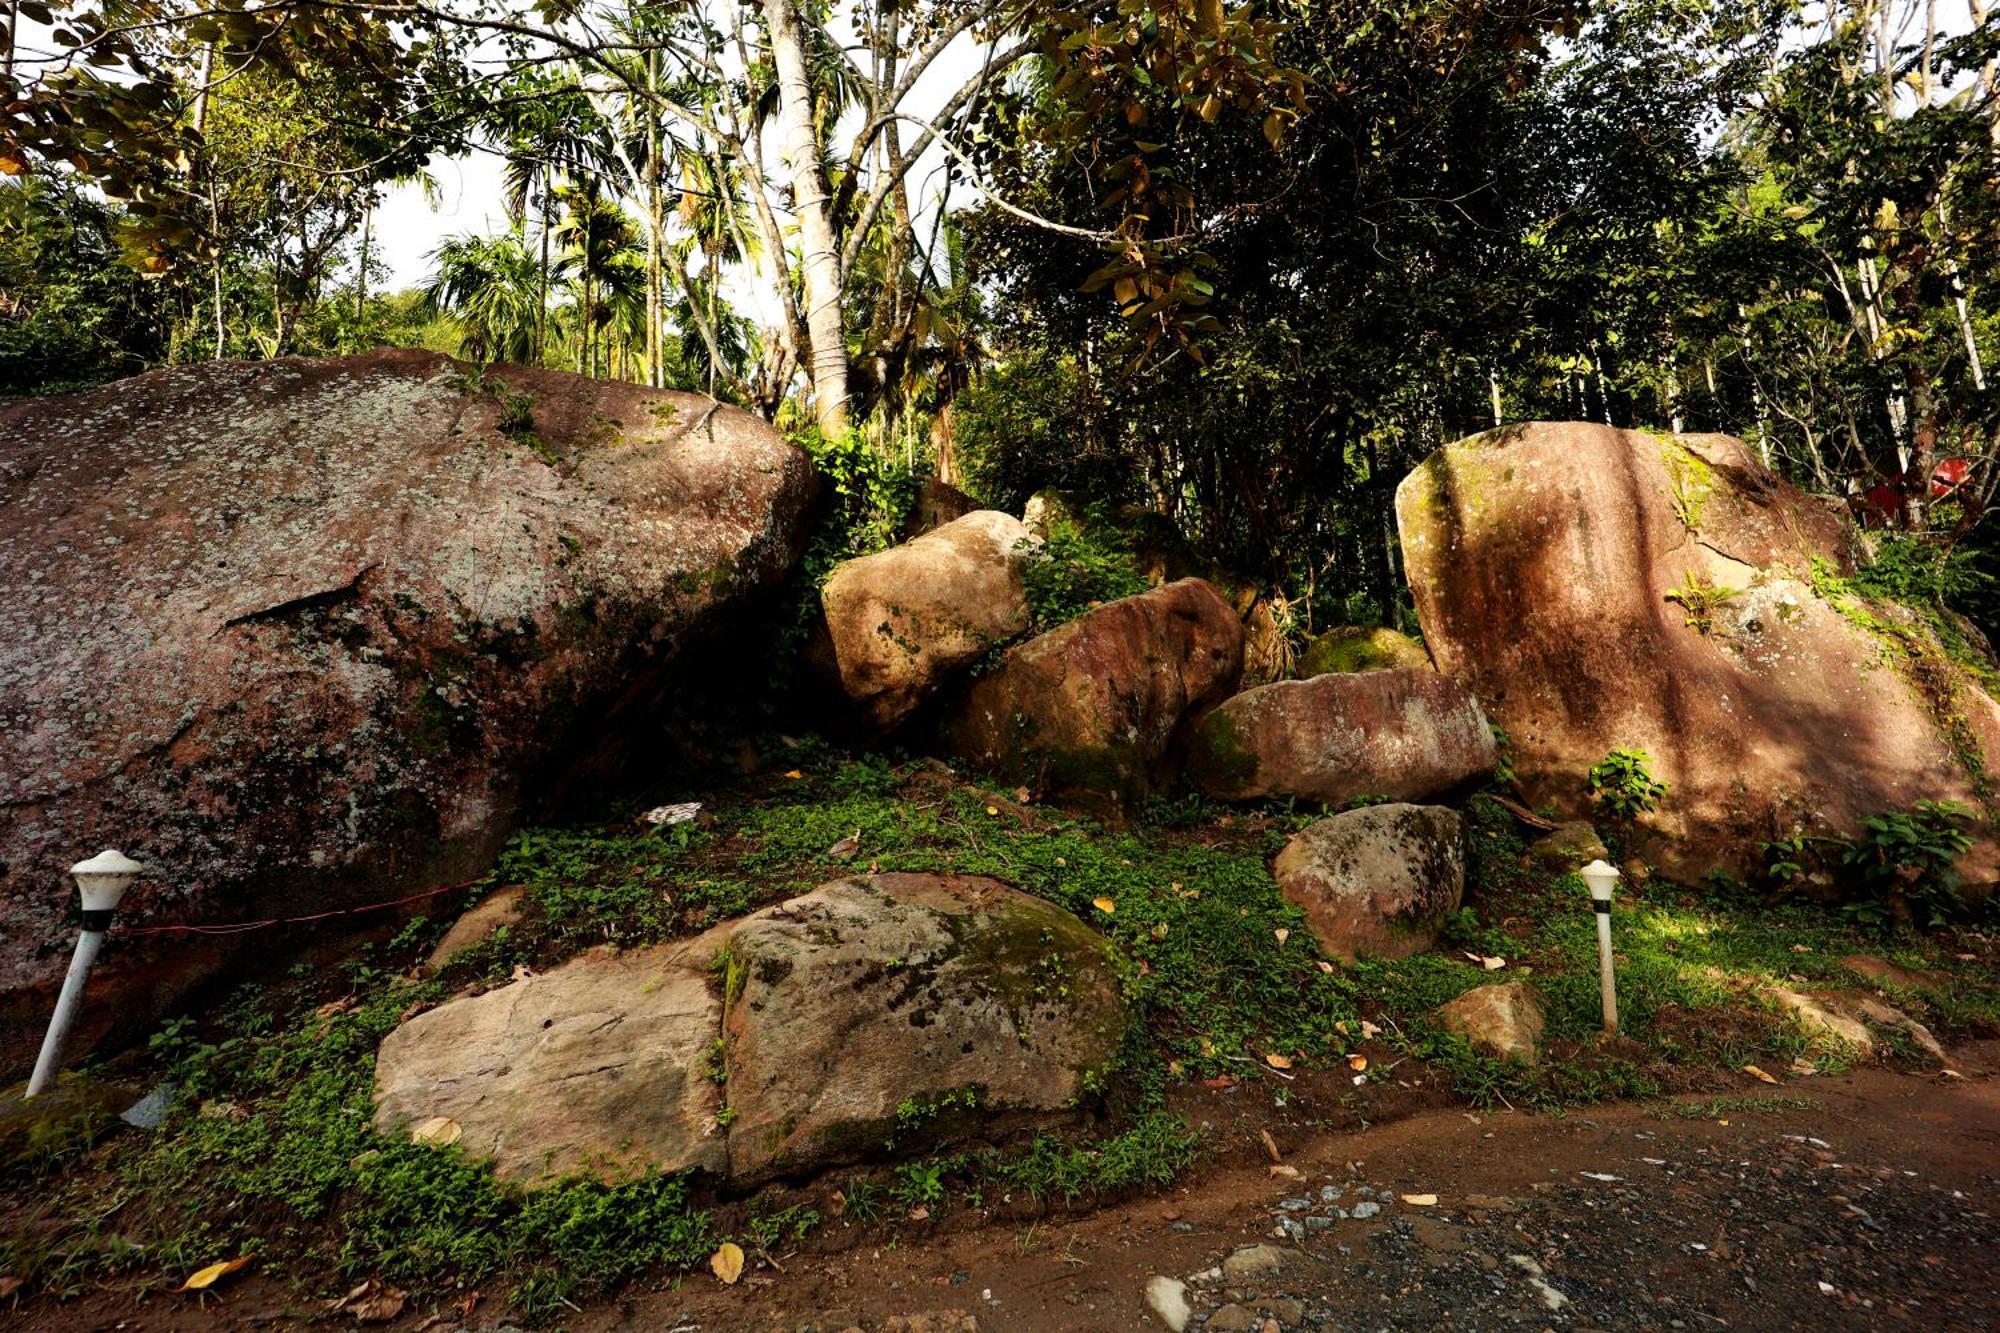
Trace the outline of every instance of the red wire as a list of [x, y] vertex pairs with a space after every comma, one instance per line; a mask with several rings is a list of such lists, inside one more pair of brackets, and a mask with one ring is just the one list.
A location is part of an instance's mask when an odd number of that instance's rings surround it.
[[440, 886], [398, 899], [288, 918], [275, 918], [233, 923], [199, 924], [177, 924], [127, 927], [121, 929], [120, 934], [135, 935], [180, 933], [214, 935], [228, 935], [283, 925], [305, 923], [399, 906], [471, 887], [480, 883], [480, 878]]

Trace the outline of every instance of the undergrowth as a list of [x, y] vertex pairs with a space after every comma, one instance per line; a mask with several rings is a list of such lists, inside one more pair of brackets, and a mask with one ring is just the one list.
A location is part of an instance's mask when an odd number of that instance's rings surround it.
[[[867, 1226], [1005, 1196], [1068, 1203], [1167, 1183], [1199, 1158], [1202, 1139], [1170, 1105], [1208, 1081], [1272, 1100], [1352, 1097], [1354, 1081], [1439, 1081], [1470, 1102], [1548, 1109], [1685, 1090], [1743, 1066], [1839, 1068], [1849, 1054], [1805, 1036], [1757, 999], [1765, 983], [1854, 985], [1837, 960], [1868, 945], [1847, 920], [1801, 903], [1761, 907], [1656, 881], [1622, 890], [1613, 910], [1624, 1042], [1599, 1045], [1595, 928], [1582, 883], [1537, 869], [1512, 814], [1484, 797], [1471, 801], [1472, 883], [1438, 950], [1395, 962], [1325, 963], [1301, 914], [1277, 893], [1268, 862], [1311, 817], [1277, 808], [1225, 811], [1188, 799], [1156, 806], [1162, 822], [1116, 833], [982, 788], [935, 762], [843, 756], [818, 744], [775, 741], [765, 775], [707, 794], [700, 823], [527, 830], [508, 847], [492, 882], [526, 885], [522, 919], [425, 980], [409, 971], [440, 927], [426, 922], [355, 958], [334, 994], [314, 976], [240, 1000], [206, 1024], [170, 1023], [157, 1038], [150, 1069], [181, 1088], [180, 1109], [159, 1133], [112, 1141], [50, 1197], [36, 1224], [0, 1247], [0, 1271], [56, 1293], [113, 1273], [169, 1284], [203, 1265], [248, 1254], [323, 1292], [369, 1276], [429, 1291], [484, 1284], [534, 1320], [634, 1278], [697, 1266], [724, 1237], [759, 1252], [810, 1232], [825, 1214]], [[406, 1015], [467, 985], [503, 984], [518, 967], [544, 968], [598, 943], [630, 947], [685, 935], [839, 876], [871, 870], [990, 875], [1066, 907], [1116, 943], [1137, 1024], [1093, 1095], [1109, 1122], [1092, 1137], [1044, 1136], [1010, 1148], [948, 1153], [848, 1177], [837, 1196], [773, 1211], [707, 1202], [699, 1182], [659, 1175], [614, 1184], [571, 1182], [524, 1196], [460, 1153], [377, 1136], [370, 1127], [374, 1051]], [[1545, 999], [1548, 1056], [1535, 1068], [1496, 1062], [1438, 1028], [1435, 1009], [1476, 984], [1529, 979]], [[1967, 968], [1946, 997], [1896, 997], [1946, 1033], [2000, 1023], [2000, 992]], [[1949, 971], [1954, 965], [1906, 948], [1891, 960]], [[939, 1108], [912, 1101], [912, 1132]]]

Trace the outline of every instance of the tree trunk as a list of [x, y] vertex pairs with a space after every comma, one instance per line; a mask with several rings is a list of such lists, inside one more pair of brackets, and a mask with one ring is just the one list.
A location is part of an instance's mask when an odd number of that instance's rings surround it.
[[779, 118], [800, 240], [815, 415], [821, 431], [830, 438], [844, 435], [848, 427], [848, 372], [839, 253], [828, 211], [828, 192], [813, 124], [811, 93], [800, 26], [792, 0], [762, 0], [779, 90]]

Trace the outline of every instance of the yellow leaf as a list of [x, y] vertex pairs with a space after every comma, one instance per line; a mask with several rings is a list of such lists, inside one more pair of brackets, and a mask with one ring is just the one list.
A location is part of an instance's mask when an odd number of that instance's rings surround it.
[[457, 1142], [462, 1134], [462, 1127], [456, 1120], [445, 1116], [434, 1116], [417, 1125], [411, 1135], [413, 1141], [427, 1146], [444, 1147]]
[[1361, 1020], [1361, 1033], [1364, 1040], [1373, 1038], [1378, 1035], [1382, 1029], [1368, 1020]]
[[1282, 945], [1287, 941], [1291, 932], [1286, 928], [1279, 928], [1274, 931], [1274, 935], [1278, 943]]
[[1290, 1058], [1278, 1053], [1269, 1053], [1264, 1057], [1267, 1064], [1273, 1068], [1281, 1070], [1286, 1070], [1292, 1068], [1293, 1062]]
[[1325, 973], [1330, 974], [1335, 971], [1334, 965], [1327, 961], [1321, 960], [1317, 962], [1318, 969]]
[[1365, 1055], [1357, 1053], [1347, 1056], [1347, 1063], [1350, 1068], [1357, 1072], [1365, 1071], [1368, 1066], [1368, 1061]]
[[986, 806], [986, 814], [989, 816], [998, 816], [1000, 812], [997, 806], [993, 805]]
[[710, 1258], [709, 1265], [716, 1278], [726, 1285], [733, 1285], [738, 1281], [744, 1268], [745, 1256], [741, 1248], [733, 1242], [723, 1242]]
[[1436, 1206], [1439, 1197], [1433, 1193], [1421, 1193], [1419, 1194], [1404, 1194], [1400, 1195], [1402, 1202], [1408, 1205], [1422, 1207]]
[[1770, 1084], [1777, 1084], [1779, 1080], [1759, 1067], [1753, 1064], [1748, 1064], [1742, 1067], [1744, 1072], [1751, 1075], [1761, 1081]]
[[250, 1261], [250, 1256], [243, 1256], [232, 1260], [213, 1264], [199, 1270], [187, 1278], [179, 1291], [196, 1291], [208, 1289], [222, 1278], [247, 1266]]
[[1506, 965], [1505, 958], [1493, 956], [1483, 956], [1481, 960], [1482, 969], [1489, 971], [1503, 969]]
[[1108, 897], [1098, 897], [1093, 900], [1093, 906], [1106, 914], [1115, 914], [1115, 901]]
[[795, 780], [803, 779], [804, 773], [800, 770], [795, 769], [786, 772], [783, 776], [788, 779]]

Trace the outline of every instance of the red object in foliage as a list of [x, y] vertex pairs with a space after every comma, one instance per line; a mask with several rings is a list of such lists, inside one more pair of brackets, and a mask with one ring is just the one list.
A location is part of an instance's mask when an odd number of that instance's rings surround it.
[[[1885, 523], [1902, 522], [1908, 497], [1916, 482], [1915, 470], [1908, 470], [1870, 488], [1860, 496], [1864, 507], [1863, 520]], [[1952, 457], [1942, 461], [1932, 470], [1929, 488], [1929, 500], [1934, 502], [1950, 498], [1972, 478], [1972, 460], [1964, 457]], [[1976, 503], [1976, 496], [1966, 496], [1968, 503]]]

